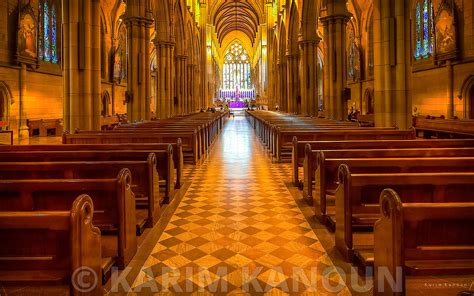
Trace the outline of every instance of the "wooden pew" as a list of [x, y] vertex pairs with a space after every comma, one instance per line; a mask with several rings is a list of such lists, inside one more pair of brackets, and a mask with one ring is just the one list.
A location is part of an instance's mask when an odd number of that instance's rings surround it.
[[[96, 151], [18, 151], [14, 152], [12, 151], [0, 152], [0, 162], [46, 162], [69, 161], [118, 161], [122, 160], [129, 161], [141, 161], [146, 160], [149, 156], [149, 151], [131, 150], [100, 150]], [[174, 168], [172, 153], [172, 146], [168, 144], [168, 150], [164, 151], [160, 150], [153, 150], [157, 158], [156, 167], [161, 180], [165, 182], [164, 187], [164, 203], [169, 203], [174, 194], [174, 189], [175, 179]]]
[[101, 247], [100, 230], [92, 224], [94, 210], [92, 199], [86, 195], [81, 195], [69, 206], [70, 210], [40, 211], [31, 212], [5, 211], [0, 213], [0, 237], [3, 242], [0, 246], [0, 285], [15, 285], [19, 286], [34, 285], [69, 285], [70, 295], [84, 295], [71, 283], [71, 278], [75, 271], [82, 267], [94, 272], [96, 276], [96, 284], [87, 295], [102, 295], [102, 283], [100, 279], [101, 271]]
[[[438, 282], [446, 283], [452, 280], [439, 280], [445, 277], [454, 275], [458, 278], [465, 278], [466, 282], [471, 284], [474, 277], [474, 237], [471, 232], [474, 224], [474, 203], [403, 203], [403, 199], [410, 199], [409, 197], [399, 196], [393, 189], [385, 189], [380, 196], [380, 205], [381, 219], [376, 222], [374, 228], [374, 258], [375, 276], [374, 295], [406, 295], [406, 283], [411, 275], [423, 278], [425, 283], [433, 282], [433, 276], [437, 276]], [[445, 295], [455, 295], [460, 292], [469, 289], [460, 287], [453, 291], [444, 291]], [[392, 279], [402, 279], [393, 285], [382, 273], [387, 271]], [[383, 289], [379, 289], [378, 281], [382, 281], [380, 285]], [[431, 293], [428, 289], [425, 293]]]
[[199, 159], [198, 139], [197, 134], [175, 132], [171, 133], [150, 134], [146, 133], [142, 134], [132, 133], [104, 133], [98, 132], [90, 134], [70, 134], [66, 131], [63, 135], [62, 144], [128, 144], [135, 143], [133, 144], [143, 143], [148, 144], [171, 143], [176, 143], [180, 138], [181, 140], [183, 155], [186, 159], [191, 160], [192, 163], [196, 164]]
[[414, 148], [427, 148], [450, 147], [474, 147], [474, 140], [447, 139], [439, 140], [424, 140], [420, 139], [408, 140], [364, 140], [342, 141], [300, 141], [297, 137], [293, 137], [292, 146], [292, 160], [293, 182], [295, 186], [300, 186], [300, 182], [298, 172], [298, 167], [303, 167], [306, 145], [310, 144], [312, 150], [325, 150], [348, 149], [375, 149]]
[[118, 235], [102, 235], [102, 268], [105, 273], [115, 264], [121, 268], [128, 264], [137, 251], [137, 244], [135, 214], [135, 197], [131, 189], [131, 172], [127, 169], [122, 169], [116, 179], [54, 179], [32, 180], [0, 180], [0, 211], [63, 211], [71, 207], [75, 196], [83, 193], [87, 194], [92, 198], [94, 205], [94, 224], [101, 229], [102, 233], [107, 232], [115, 233]]
[[[125, 150], [132, 151], [145, 151], [149, 153], [153, 153], [169, 149], [168, 145], [172, 145], [172, 153], [173, 163], [176, 170], [176, 184], [175, 188], [177, 189], [181, 188], [183, 181], [183, 158], [181, 141], [179, 138], [176, 143], [168, 144], [135, 144], [131, 143], [127, 144], [78, 144], [56, 145], [22, 145], [0, 146], [0, 152], [15, 151], [31, 151], [35, 152], [42, 151], [105, 151], [121, 151]], [[164, 165], [164, 162], [157, 164], [160, 165]], [[163, 179], [164, 175], [159, 176]]]
[[299, 140], [306, 141], [330, 141], [353, 140], [412, 140], [416, 138], [414, 129], [406, 130], [377, 130], [373, 128], [365, 128], [367, 129], [353, 130], [304, 130], [300, 131], [296, 130], [288, 130], [280, 131], [276, 143], [276, 156], [278, 160], [280, 159], [281, 149], [286, 145], [291, 151], [293, 143], [293, 138], [296, 136]]
[[[356, 158], [328, 159], [321, 155], [320, 160], [316, 174], [317, 178], [315, 184], [319, 187], [316, 191], [319, 196], [318, 201], [315, 205], [315, 213], [318, 218], [331, 229], [334, 229], [335, 222], [334, 215], [335, 210], [333, 201], [327, 196], [334, 196], [338, 183], [338, 172], [340, 165], [344, 164], [348, 166], [353, 174], [403, 173], [458, 172], [474, 172], [474, 157], [432, 157], [410, 158]], [[320, 210], [318, 212], [318, 205]]]
[[14, 180], [25, 179], [29, 180], [48, 179], [108, 179], [115, 178], [123, 168], [129, 169], [132, 174], [132, 190], [136, 198], [137, 205], [136, 216], [136, 224], [137, 234], [139, 235], [143, 232], [145, 227], [151, 227], [159, 220], [161, 213], [161, 206], [165, 199], [160, 197], [158, 181], [159, 176], [156, 170], [156, 157], [154, 153], [150, 153], [147, 160], [139, 161], [108, 161], [54, 162], [0, 162], [0, 180]]
[[[363, 159], [378, 158], [415, 158], [438, 157], [474, 157], [474, 148], [434, 148], [430, 149], [426, 148], [411, 148], [389, 149], [370, 149], [326, 150], [312, 150], [308, 144], [305, 152], [304, 171], [304, 179], [303, 198], [311, 205], [315, 199], [313, 194], [315, 190], [320, 190], [319, 183], [315, 185], [313, 182], [318, 181], [323, 177], [328, 179], [326, 183], [335, 179], [330, 177], [332, 174], [325, 174], [323, 169], [319, 170], [320, 164], [324, 166], [326, 159], [344, 159], [359, 158]], [[321, 197], [320, 193], [317, 197], [321, 200], [319, 205], [321, 209], [315, 208], [315, 214], [321, 213], [321, 217], [326, 216], [325, 198], [326, 190]]]
[[[189, 135], [196, 134], [197, 146], [197, 157], [200, 159], [205, 155], [208, 150], [210, 145], [208, 132], [204, 129], [197, 128], [193, 127], [184, 126], [180, 127], [166, 127], [152, 128], [141, 126], [132, 128], [130, 127], [127, 128], [119, 127], [113, 130], [97, 131], [84, 131], [76, 129], [74, 134], [78, 134], [85, 135], [83, 134], [93, 135], [116, 134], [137, 134], [141, 135], [145, 134], [149, 135], [153, 135], [165, 133], [167, 134], [174, 133], [179, 133], [181, 134], [188, 133]], [[186, 156], [192, 156], [190, 154]]]
[[472, 120], [449, 119], [433, 118], [424, 118], [420, 116], [414, 118], [414, 127], [416, 128], [417, 132], [421, 132], [423, 137], [428, 139], [431, 138], [474, 138], [474, 121]]
[[392, 188], [398, 192], [404, 203], [438, 203], [461, 202], [474, 202], [474, 192], [471, 187], [474, 182], [474, 172], [425, 173], [365, 174], [352, 174], [348, 165], [342, 164], [339, 169], [339, 184], [335, 192], [336, 206], [336, 224], [335, 241], [336, 247], [346, 260], [352, 262], [355, 258], [359, 265], [364, 267], [373, 265], [373, 232], [356, 232], [357, 229], [371, 227], [381, 217], [378, 208], [380, 192], [386, 188]]

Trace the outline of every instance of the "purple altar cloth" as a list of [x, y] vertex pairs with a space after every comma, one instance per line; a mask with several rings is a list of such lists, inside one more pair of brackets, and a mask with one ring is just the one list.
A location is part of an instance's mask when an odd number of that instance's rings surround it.
[[229, 107], [232, 108], [245, 108], [245, 102], [241, 101], [237, 102], [230, 102], [230, 103]]

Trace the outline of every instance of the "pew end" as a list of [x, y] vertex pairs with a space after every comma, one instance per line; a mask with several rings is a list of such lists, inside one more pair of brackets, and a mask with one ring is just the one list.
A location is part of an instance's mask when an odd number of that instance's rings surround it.
[[[82, 195], [75, 199], [70, 211], [22, 212], [0, 212], [0, 230], [1, 236], [8, 239], [9, 244], [0, 244], [1, 255], [0, 274], [0, 283], [7, 286], [26, 285], [36, 286], [69, 285], [70, 295], [82, 295], [72, 283], [71, 278], [77, 270], [88, 270], [95, 273], [95, 285], [88, 295], [102, 295], [101, 266], [101, 235], [99, 229], [92, 224], [94, 210], [92, 199], [86, 195]], [[38, 241], [34, 245], [31, 242], [32, 237], [37, 237]]]
[[[472, 226], [474, 222], [474, 202], [456, 203], [403, 203], [397, 193], [391, 189], [384, 189], [380, 196], [380, 206], [381, 218], [374, 225], [374, 261], [375, 279], [384, 281], [378, 285], [384, 289], [375, 291], [376, 295], [405, 295], [407, 277], [433, 277], [474, 275], [474, 236], [465, 234], [472, 233]], [[395, 279], [401, 279], [393, 286], [381, 273], [387, 273]]]

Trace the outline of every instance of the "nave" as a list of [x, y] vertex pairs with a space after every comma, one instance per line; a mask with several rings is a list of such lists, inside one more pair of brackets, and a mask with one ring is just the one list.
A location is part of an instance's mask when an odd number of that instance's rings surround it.
[[[171, 217], [163, 233], [150, 236], [143, 245], [151, 244], [151, 251], [144, 250], [137, 255], [141, 260], [133, 263], [132, 270], [139, 271], [131, 287], [133, 292], [166, 291], [188, 294], [198, 291], [208, 292], [202, 295], [248, 295], [302, 295], [306, 293], [313, 295], [351, 295], [328, 254], [310, 224], [312, 217], [304, 215], [286, 185], [291, 178], [290, 164], [284, 163], [275, 163], [262, 146], [250, 125], [242, 115], [228, 121], [206, 160], [195, 169], [190, 169], [186, 173], [192, 183]], [[127, 281], [134, 277], [127, 273]]]

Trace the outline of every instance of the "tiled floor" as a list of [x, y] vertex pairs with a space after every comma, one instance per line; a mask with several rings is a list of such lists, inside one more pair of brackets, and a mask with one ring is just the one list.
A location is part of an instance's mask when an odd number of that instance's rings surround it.
[[242, 115], [228, 121], [223, 133], [216, 142], [206, 161], [197, 167], [188, 169], [185, 174], [192, 179], [192, 183], [155, 246], [147, 258], [131, 288], [135, 293], [157, 292], [161, 294], [244, 295], [350, 295], [329, 257], [283, 182], [291, 179], [289, 165], [272, 163], [250, 126]]

